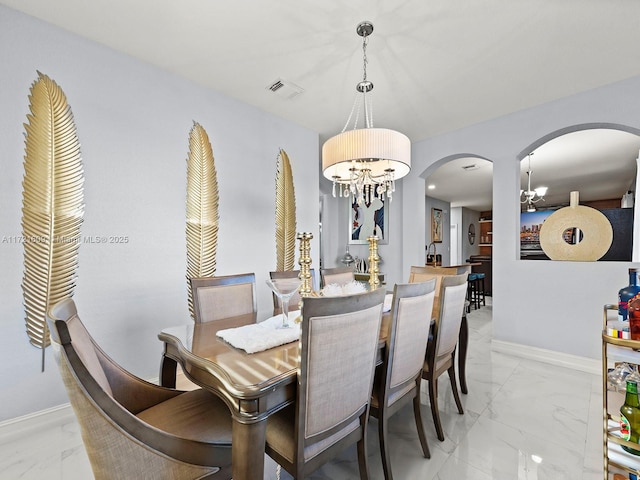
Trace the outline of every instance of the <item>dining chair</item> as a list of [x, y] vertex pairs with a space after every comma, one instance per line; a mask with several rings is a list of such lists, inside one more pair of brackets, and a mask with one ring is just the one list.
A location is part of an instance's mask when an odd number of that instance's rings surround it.
[[459, 413], [464, 414], [458, 391], [455, 370], [455, 353], [460, 334], [462, 319], [464, 313], [467, 288], [467, 273], [459, 275], [447, 275], [442, 277], [439, 298], [440, 305], [439, 312], [432, 330], [432, 335], [428, 343], [422, 377], [428, 381], [428, 388], [432, 414], [438, 439], [444, 441], [444, 435], [439, 413], [437, 398], [438, 379], [444, 372], [448, 373], [455, 402]]
[[[269, 272], [270, 277], [276, 286], [286, 286], [288, 282], [293, 279], [297, 281], [300, 270], [291, 270], [289, 271], [273, 271]], [[299, 309], [300, 297], [299, 292], [297, 292], [289, 299], [289, 311], [297, 310]], [[274, 293], [272, 293], [274, 307], [273, 310], [273, 315], [277, 315], [282, 313], [282, 304], [280, 298]], [[315, 269], [310, 269], [312, 284], [312, 289], [316, 290], [316, 276]]]
[[257, 312], [255, 273], [245, 273], [235, 275], [195, 278], [190, 278], [190, 284], [192, 289], [195, 318], [195, 323], [201, 323]]
[[388, 445], [388, 424], [389, 418], [412, 400], [415, 422], [424, 457], [431, 457], [424, 429], [420, 407], [420, 389], [424, 362], [431, 321], [431, 316], [435, 295], [435, 279], [424, 283], [395, 284], [391, 308], [391, 319], [387, 336], [385, 354], [383, 363], [376, 373], [370, 410], [370, 415], [378, 419], [378, 432], [380, 449], [385, 480], [393, 480]]
[[320, 269], [321, 283], [321, 287], [323, 288], [328, 285], [333, 284], [344, 285], [350, 282], [355, 280], [355, 277], [353, 267], [338, 267], [334, 268]]
[[380, 332], [380, 327], [385, 294], [383, 288], [374, 291], [338, 297], [310, 297], [305, 299], [302, 311], [301, 338], [301, 354], [298, 377], [296, 402], [268, 417], [266, 432], [266, 453], [296, 479], [301, 479], [352, 445], [356, 443], [360, 476], [361, 480], [367, 480], [369, 476], [366, 439], [369, 410]]
[[108, 480], [117, 478], [138, 479], [231, 479], [231, 453], [232, 423], [230, 411], [224, 402], [210, 392], [200, 389], [187, 392], [161, 387], [138, 378], [118, 365], [94, 341], [79, 318], [74, 300], [67, 298], [55, 304], [47, 314], [54, 354], [72, 406], [79, 423], [83, 440], [95, 479]]
[[[440, 309], [440, 302], [441, 282], [444, 275], [459, 275], [468, 274], [472, 271], [470, 266], [447, 267], [420, 266], [411, 266], [410, 271], [409, 283], [430, 281], [432, 279], [436, 279], [436, 296], [434, 304], [433, 318], [438, 318]], [[458, 373], [460, 384], [460, 389], [463, 394], [468, 394], [468, 388], [466, 380], [466, 363], [469, 337], [467, 312], [469, 314], [469, 301], [467, 297], [465, 300], [465, 308], [463, 312], [457, 351], [458, 359]]]

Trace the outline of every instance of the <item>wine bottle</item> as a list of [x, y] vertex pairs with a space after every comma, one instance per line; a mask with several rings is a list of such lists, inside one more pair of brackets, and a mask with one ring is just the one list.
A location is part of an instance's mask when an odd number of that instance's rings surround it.
[[640, 287], [638, 284], [638, 268], [629, 268], [629, 284], [618, 291], [618, 319], [622, 321], [628, 321], [628, 302], [636, 295], [640, 292]]
[[[626, 380], [626, 390], [625, 401], [620, 410], [621, 415], [620, 424], [620, 428], [621, 438], [631, 442], [638, 443], [640, 431], [640, 404], [638, 396], [638, 390], [637, 383], [632, 380]], [[634, 455], [640, 455], [640, 451], [621, 444], [622, 449]]]

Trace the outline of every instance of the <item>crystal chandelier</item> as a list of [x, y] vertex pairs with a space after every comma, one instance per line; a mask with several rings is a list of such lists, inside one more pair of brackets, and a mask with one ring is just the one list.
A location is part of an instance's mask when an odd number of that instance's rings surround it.
[[[371, 97], [366, 95], [373, 89], [373, 83], [367, 80], [367, 59], [366, 50], [369, 36], [373, 30], [373, 25], [369, 22], [362, 22], [357, 26], [356, 33], [363, 38], [363, 80], [356, 85], [357, 94], [351, 112], [341, 133], [331, 138], [324, 143], [322, 150], [323, 175], [333, 182], [333, 197], [352, 197], [361, 205], [370, 199], [373, 194], [382, 197], [386, 195], [391, 201], [395, 186], [395, 181], [407, 175], [411, 167], [411, 144], [409, 138], [403, 134], [393, 130], [373, 127], [372, 108]], [[357, 128], [359, 113], [356, 113], [352, 130], [346, 130], [355, 114], [353, 113], [364, 109], [364, 128]]]
[[531, 176], [532, 172], [531, 167], [531, 156], [534, 153], [530, 153], [528, 156], [527, 184], [527, 190], [520, 190], [520, 203], [526, 204], [526, 212], [532, 212], [536, 211], [535, 204], [540, 201], [544, 201], [544, 196], [547, 192], [548, 188], [546, 187], [539, 187], [534, 190], [531, 189]]

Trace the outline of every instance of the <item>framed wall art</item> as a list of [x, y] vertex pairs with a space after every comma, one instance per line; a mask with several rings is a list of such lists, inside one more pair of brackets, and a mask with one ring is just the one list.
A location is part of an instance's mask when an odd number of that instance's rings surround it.
[[349, 222], [350, 244], [368, 244], [367, 238], [375, 234], [379, 239], [378, 244], [388, 244], [388, 235], [389, 209], [387, 205], [388, 201], [383, 195], [377, 195], [375, 186], [366, 191], [362, 204], [358, 204], [357, 198], [351, 198], [350, 202]]
[[432, 242], [437, 243], [441, 243], [443, 238], [442, 212], [442, 209], [432, 208], [431, 211], [431, 230]]

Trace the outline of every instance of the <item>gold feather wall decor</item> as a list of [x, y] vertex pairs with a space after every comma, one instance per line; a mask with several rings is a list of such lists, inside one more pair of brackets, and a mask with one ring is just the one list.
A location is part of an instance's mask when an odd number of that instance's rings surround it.
[[282, 149], [280, 149], [277, 164], [276, 189], [276, 246], [277, 260], [276, 271], [286, 271], [293, 270], [295, 261], [296, 225], [296, 216], [295, 193], [292, 172], [290, 162], [287, 153]]
[[80, 240], [80, 228], [83, 221], [84, 209], [83, 185], [84, 179], [80, 147], [72, 112], [62, 89], [46, 75], [38, 72], [38, 79], [32, 84], [29, 97], [31, 113], [27, 115], [25, 146], [23, 189], [22, 228], [24, 251], [24, 272], [22, 284], [26, 329], [31, 344], [42, 349], [42, 370], [44, 371], [45, 349], [50, 343], [46, 317], [47, 310], [64, 297], [72, 296], [75, 286]]
[[187, 194], [186, 217], [187, 267], [188, 301], [191, 317], [195, 320], [190, 278], [214, 276], [216, 269], [216, 256], [218, 236], [219, 220], [218, 208], [219, 204], [217, 177], [212, 149], [207, 133], [202, 126], [195, 122], [189, 134], [189, 151], [187, 161]]

